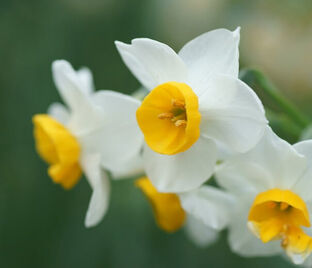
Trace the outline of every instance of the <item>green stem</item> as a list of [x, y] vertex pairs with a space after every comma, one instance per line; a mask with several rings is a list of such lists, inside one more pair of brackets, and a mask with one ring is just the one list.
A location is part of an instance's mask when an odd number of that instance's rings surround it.
[[295, 107], [292, 103], [287, 100], [273, 84], [273, 83], [266, 78], [260, 71], [252, 69], [245, 69], [240, 72], [240, 78], [245, 82], [250, 85], [255, 85], [260, 87], [262, 91], [274, 101], [288, 116], [291, 119], [302, 129], [307, 127], [311, 122], [309, 118]]
[[266, 111], [266, 115], [270, 123], [270, 125], [275, 132], [282, 138], [288, 141], [289, 142], [294, 143], [298, 141], [300, 139], [301, 135], [302, 129], [285, 115], [278, 113], [275, 112], [266, 107], [265, 109]]

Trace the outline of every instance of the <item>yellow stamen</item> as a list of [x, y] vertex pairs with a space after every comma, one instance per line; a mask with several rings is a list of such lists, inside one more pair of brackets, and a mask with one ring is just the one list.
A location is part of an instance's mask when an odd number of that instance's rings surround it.
[[178, 120], [176, 121], [175, 122], [175, 126], [180, 127], [186, 127], [187, 121], [185, 120]]
[[267, 202], [267, 204], [268, 208], [272, 209], [276, 207], [277, 205], [277, 203], [272, 201], [271, 202]]
[[79, 164], [80, 148], [78, 141], [76, 139], [64, 126], [48, 115], [41, 114], [33, 116], [34, 130], [34, 136], [36, 144], [36, 148], [38, 153], [50, 166], [48, 170], [49, 175], [55, 183], [61, 184], [66, 189], [70, 189], [78, 182], [82, 172]]
[[285, 202], [281, 202], [280, 204], [280, 208], [282, 211], [286, 210], [289, 206], [290, 205]]
[[284, 224], [283, 227], [283, 231], [284, 233], [288, 231], [286, 230], [288, 230], [290, 226], [288, 224]]
[[282, 239], [281, 244], [282, 247], [285, 248], [288, 246], [289, 242], [289, 241], [288, 237], [286, 237]]
[[152, 205], [155, 218], [157, 223], [159, 227], [168, 232], [174, 232], [181, 228], [184, 223], [186, 216], [186, 214], [181, 206], [179, 198], [176, 194], [166, 193], [159, 193], [155, 187], [151, 183], [147, 177], [139, 178], [135, 183], [137, 187], [139, 187], [149, 200]]
[[179, 153], [187, 150], [196, 142], [200, 134], [200, 122], [201, 116], [198, 110], [198, 98], [190, 87], [184, 83], [172, 82], [168, 82], [153, 89], [147, 97], [143, 100], [142, 104], [138, 109], [136, 115], [139, 126], [143, 133], [146, 141], [150, 148], [159, 153], [170, 155]]
[[171, 102], [172, 102], [172, 106], [175, 107], [183, 109], [185, 109], [185, 102], [177, 99], [172, 99]]
[[182, 113], [175, 116], [171, 119], [171, 122], [175, 123], [176, 121], [181, 120], [185, 120], [187, 123], [187, 120], [185, 112], [182, 112]]
[[158, 118], [161, 119], [172, 119], [174, 116], [174, 114], [169, 112], [165, 112], [167, 113], [162, 113], [158, 115]]
[[250, 226], [252, 231], [265, 243], [277, 239], [281, 239], [281, 245], [285, 250], [287, 254], [293, 258], [305, 259], [312, 251], [312, 238], [303, 232], [302, 227], [310, 227], [310, 217], [305, 202], [296, 194], [288, 190], [273, 189], [268, 191], [258, 194], [253, 203], [249, 212], [248, 221], [248, 226]]

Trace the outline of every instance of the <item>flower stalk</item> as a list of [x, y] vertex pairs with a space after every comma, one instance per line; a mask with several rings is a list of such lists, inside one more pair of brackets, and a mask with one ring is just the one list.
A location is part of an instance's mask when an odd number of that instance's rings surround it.
[[258, 88], [264, 92], [280, 109], [288, 115], [288, 117], [302, 129], [306, 128], [311, 122], [311, 120], [294, 105], [284, 97], [274, 84], [267, 78], [258, 70], [254, 69], [245, 69], [240, 72], [240, 79], [249, 85], [253, 87]]

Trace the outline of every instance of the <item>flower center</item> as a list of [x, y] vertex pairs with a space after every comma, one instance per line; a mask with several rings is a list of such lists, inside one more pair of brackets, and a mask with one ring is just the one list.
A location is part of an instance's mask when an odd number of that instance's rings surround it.
[[201, 116], [198, 110], [198, 98], [190, 87], [184, 83], [172, 82], [168, 82], [153, 89], [143, 101], [136, 114], [138, 123], [144, 135], [146, 143], [148, 144], [151, 149], [159, 153], [170, 155], [179, 153], [187, 150], [196, 142], [200, 134], [200, 122]]
[[54, 182], [62, 185], [66, 189], [72, 188], [78, 181], [81, 176], [81, 169], [79, 164], [80, 148], [78, 141], [76, 139], [64, 126], [48, 115], [42, 114], [33, 116], [34, 130], [34, 135], [37, 153], [51, 166], [48, 169], [48, 173]]
[[184, 127], [184, 129], [187, 125], [187, 117], [186, 113], [185, 102], [180, 100], [174, 99], [171, 100], [172, 104], [172, 109], [168, 112], [166, 112], [158, 114], [158, 118], [160, 119], [169, 120], [177, 127]]
[[310, 220], [308, 211], [305, 203], [298, 195], [288, 190], [272, 189], [268, 191], [260, 193], [255, 199], [249, 212], [248, 221], [248, 225], [255, 235], [260, 238], [262, 242], [266, 243], [272, 240], [281, 239], [281, 246], [285, 249], [287, 254], [297, 263], [301, 263], [312, 251], [312, 238], [303, 232], [302, 227], [310, 227]]
[[184, 223], [186, 216], [186, 214], [181, 205], [178, 197], [176, 194], [166, 193], [159, 193], [147, 177], [143, 177], [136, 181], [136, 186], [138, 186], [146, 196], [150, 202], [153, 208], [154, 215], [157, 223], [160, 228], [168, 232], [174, 232], [181, 228]]

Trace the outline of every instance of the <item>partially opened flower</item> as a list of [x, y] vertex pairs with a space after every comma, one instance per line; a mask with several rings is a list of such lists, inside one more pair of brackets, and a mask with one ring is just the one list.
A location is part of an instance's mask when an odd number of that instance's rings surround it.
[[142, 103], [136, 114], [138, 124], [144, 136], [146, 144], [143, 154], [146, 172], [155, 187], [162, 192], [181, 192], [196, 189], [212, 175], [217, 158], [217, 148], [216, 143], [220, 143], [236, 152], [244, 152], [252, 148], [259, 140], [263, 134], [267, 122], [262, 104], [256, 95], [248, 86], [238, 79], [239, 63], [238, 45], [239, 41], [239, 29], [233, 32], [223, 29], [219, 29], [204, 34], [187, 43], [177, 55], [169, 46], [159, 42], [144, 38], [134, 39], [130, 45], [118, 42], [116, 44], [123, 60], [132, 72], [145, 88], [151, 90]]
[[[178, 194], [172, 193], [164, 193], [158, 192], [147, 177], [142, 177], [136, 181], [136, 186], [140, 188], [151, 204], [153, 209], [153, 213], [157, 224], [160, 228], [167, 232], [172, 233], [177, 231], [183, 227], [191, 240], [199, 246], [206, 246], [214, 242], [217, 238], [220, 224], [224, 225], [228, 223], [227, 218], [229, 214], [227, 210], [223, 207], [230, 207], [231, 201], [229, 195], [218, 189], [208, 186], [204, 186], [199, 190], [194, 190], [189, 193]], [[198, 212], [193, 208], [200, 205], [203, 213], [206, 214], [206, 218], [198, 217]], [[204, 191], [208, 196], [205, 203], [200, 204], [197, 198], [202, 195]], [[211, 224], [206, 223], [207, 218]], [[186, 211], [184, 205], [185, 205], [187, 210]]]
[[52, 104], [49, 109], [49, 114], [38, 114], [33, 117], [35, 142], [38, 153], [49, 165], [48, 173], [52, 180], [67, 189], [71, 189], [79, 180], [83, 172], [84, 173], [93, 191], [85, 221], [85, 226], [90, 227], [96, 225], [103, 217], [108, 207], [110, 187], [107, 175], [101, 168], [101, 166], [115, 174], [124, 174], [139, 166], [135, 157], [139, 155], [142, 144], [142, 136], [136, 124], [135, 117], [135, 112], [141, 103], [133, 98], [111, 91], [103, 91], [93, 92], [93, 85], [92, 76], [89, 70], [85, 68], [75, 72], [68, 62], [61, 60], [53, 63], [52, 68], [54, 81], [62, 98], [68, 107], [58, 103]]
[[[236, 198], [232, 208], [231, 220], [229, 226], [229, 242], [233, 251], [244, 256], [259, 256], [272, 255], [285, 252], [295, 264], [301, 264], [312, 252], [311, 224], [312, 206], [312, 197], [311, 193], [312, 181], [312, 141], [303, 141], [292, 146], [275, 135], [269, 128], [257, 146], [249, 152], [226, 162], [222, 164], [216, 173], [218, 182], [222, 186]], [[312, 264], [312, 256], [306, 260]]]

